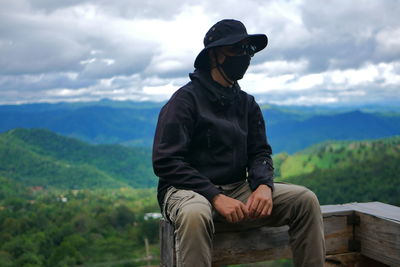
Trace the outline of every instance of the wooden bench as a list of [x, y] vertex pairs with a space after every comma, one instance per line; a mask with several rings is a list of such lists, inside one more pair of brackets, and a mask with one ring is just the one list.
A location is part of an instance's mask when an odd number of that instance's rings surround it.
[[[371, 202], [367, 203], [352, 203], [341, 205], [331, 205], [321, 206], [324, 222], [327, 256], [327, 267], [331, 261], [334, 266], [355, 266], [355, 264], [364, 264], [356, 266], [400, 266], [400, 207], [390, 205], [378, 202]], [[292, 257], [289, 245], [288, 226], [281, 227], [266, 227], [238, 232], [216, 234], [213, 243], [213, 266], [258, 262]], [[161, 266], [171, 267], [175, 266], [174, 239], [174, 230], [172, 225], [165, 220], [161, 220], [160, 227], [161, 253]]]

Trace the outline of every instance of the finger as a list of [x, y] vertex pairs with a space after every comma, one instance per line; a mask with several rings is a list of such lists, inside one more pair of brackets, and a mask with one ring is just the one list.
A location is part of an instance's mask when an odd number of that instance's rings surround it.
[[243, 211], [242, 212], [242, 208], [243, 207], [239, 206], [236, 211], [237, 217], [238, 217], [238, 221], [242, 221], [244, 218], [245, 217]]
[[263, 204], [263, 208], [260, 215], [262, 217], [268, 216], [269, 215], [268, 213], [270, 206], [269, 208], [268, 201], [264, 206]]
[[267, 205], [266, 206], [266, 201], [264, 200], [260, 200], [258, 203], [256, 214], [257, 217], [260, 217], [264, 209]]
[[273, 207], [273, 203], [274, 202], [270, 201], [269, 210], [268, 208], [267, 214], [268, 216], [271, 215]]
[[243, 213], [246, 219], [249, 215], [249, 212], [247, 206], [243, 204], [240, 206]]
[[258, 205], [259, 207], [260, 201], [256, 199], [255, 199], [252, 204], [251, 208], [250, 209], [250, 215], [253, 217], [257, 217], [258, 209]]
[[252, 207], [253, 199], [253, 195], [251, 195], [248, 199], [246, 205], [247, 209], [250, 210], [251, 205]]
[[236, 211], [235, 211], [231, 213], [232, 221], [232, 223], [234, 223], [238, 221], [238, 217], [236, 213]]
[[231, 215], [229, 214], [225, 217], [228, 222], [231, 223], [233, 222], [233, 219]]

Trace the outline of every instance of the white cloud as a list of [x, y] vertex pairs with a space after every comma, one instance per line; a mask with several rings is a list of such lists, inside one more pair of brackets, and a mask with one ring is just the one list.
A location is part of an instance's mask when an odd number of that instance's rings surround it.
[[143, 92], [148, 95], [163, 95], [168, 97], [172, 95], [178, 88], [178, 86], [175, 86], [171, 83], [169, 83], [169, 84], [157, 86], [144, 86], [143, 88]]
[[98, 59], [94, 58], [89, 58], [91, 59], [81, 60], [80, 63], [81, 65], [85, 65], [88, 64], [93, 63]]
[[335, 97], [327, 97], [311, 96], [313, 97], [305, 96], [301, 96], [299, 97], [293, 97], [295, 98], [290, 97], [286, 99], [274, 101], [270, 101], [270, 103], [278, 105], [303, 105], [308, 106], [315, 105], [332, 104], [337, 103], [339, 102], [339, 98]]
[[400, 22], [398, 18], [400, 7], [394, 0], [377, 0], [365, 1], [361, 4], [340, 0], [331, 3], [314, 0], [278, 0], [268, 1], [250, 0], [240, 5], [230, 0], [213, 1], [201, 0], [194, 3], [181, 0], [163, 1], [159, 0], [139, 1], [120, 0], [116, 1], [90, 0], [53, 1], [49, 0], [3, 0], [0, 10], [0, 103], [95, 100], [103, 98], [144, 100], [149, 99], [165, 100], [178, 88], [188, 81], [187, 73], [193, 71], [193, 61], [202, 48], [203, 36], [212, 24], [223, 18], [236, 18], [245, 22], [249, 33], [266, 33], [269, 38], [268, 47], [255, 56], [247, 74], [240, 83], [245, 91], [256, 94], [267, 94], [271, 101], [283, 103], [332, 103], [336, 101], [379, 101], [399, 99], [397, 89], [400, 85]]
[[46, 91], [43, 93], [49, 97], [72, 97], [81, 96], [86, 94], [91, 91], [90, 90], [86, 88], [76, 89], [72, 90], [72, 89], [64, 88], [62, 88], [58, 89], [54, 89]]
[[308, 65], [308, 61], [305, 59], [300, 59], [302, 60], [294, 61], [275, 60], [273, 61], [266, 61], [262, 63], [250, 66], [248, 72], [251, 73], [264, 73], [269, 76], [274, 76], [283, 74], [294, 73], [301, 74], [299, 73], [304, 73], [307, 69]]
[[264, 100], [265, 102], [278, 103], [288, 105], [291, 103], [299, 105], [322, 104], [332, 103], [352, 100], [358, 102], [363, 99], [369, 103], [371, 100], [382, 101], [390, 95], [392, 95], [392, 99], [386, 99], [390, 101], [400, 100], [398, 92], [395, 88], [400, 88], [400, 60], [392, 63], [380, 63], [376, 64], [368, 63], [358, 69], [330, 70], [324, 72], [318, 73], [300, 75], [294, 74], [286, 74], [273, 76], [269, 76], [263, 72], [249, 73], [241, 82], [242, 88], [248, 92], [254, 94], [268, 94], [272, 100]]

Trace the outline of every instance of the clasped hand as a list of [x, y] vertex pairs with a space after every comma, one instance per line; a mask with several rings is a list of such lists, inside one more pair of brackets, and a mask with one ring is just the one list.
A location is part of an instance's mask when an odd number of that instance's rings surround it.
[[273, 205], [272, 200], [272, 194], [271, 190], [268, 186], [264, 185], [260, 185], [249, 197], [246, 204], [240, 201], [222, 194], [217, 195], [212, 201], [213, 206], [220, 214], [226, 218], [228, 222], [235, 223], [249, 218], [253, 219], [268, 216], [271, 214]]

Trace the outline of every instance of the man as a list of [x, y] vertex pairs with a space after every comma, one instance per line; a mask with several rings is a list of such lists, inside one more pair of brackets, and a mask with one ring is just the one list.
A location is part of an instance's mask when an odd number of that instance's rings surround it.
[[212, 240], [214, 233], [220, 231], [252, 227], [289, 225], [290, 242], [293, 252], [293, 259], [296, 266], [323, 266], [325, 250], [322, 219], [318, 200], [312, 192], [301, 186], [277, 183], [273, 184], [273, 165], [271, 157], [271, 148], [267, 141], [264, 121], [260, 108], [252, 96], [242, 91], [237, 82], [242, 78], [248, 67], [252, 56], [267, 46], [267, 36], [263, 34], [249, 35], [241, 22], [234, 20], [222, 20], [210, 28], [204, 39], [205, 48], [200, 52], [194, 63], [195, 71], [190, 74], [191, 81], [176, 92], [162, 109], [160, 113], [153, 146], [153, 165], [155, 173], [159, 177], [158, 198], [164, 217], [171, 221], [175, 228], [176, 257], [178, 266], [211, 266]]

